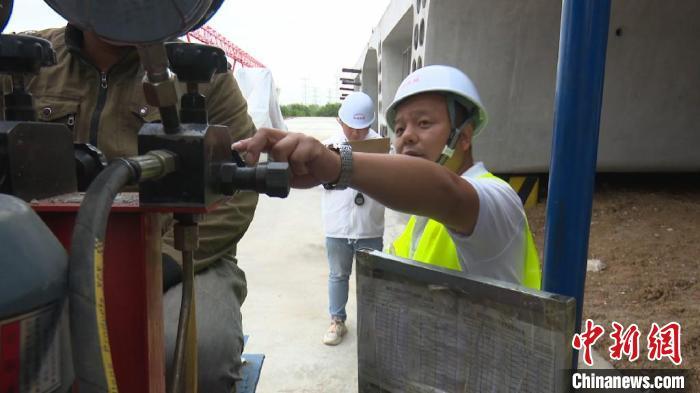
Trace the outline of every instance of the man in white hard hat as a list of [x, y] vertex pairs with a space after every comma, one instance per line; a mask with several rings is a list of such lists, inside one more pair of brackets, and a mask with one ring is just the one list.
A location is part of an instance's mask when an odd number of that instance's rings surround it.
[[510, 186], [487, 171], [483, 163], [473, 161], [472, 140], [486, 125], [487, 115], [475, 86], [465, 74], [456, 68], [445, 66], [427, 66], [412, 73], [401, 83], [385, 116], [395, 136], [395, 145], [398, 155], [383, 155], [354, 152], [346, 146], [330, 149], [311, 137], [274, 130], [261, 130], [253, 137], [232, 145], [236, 150], [247, 151], [250, 161], [256, 161], [262, 151], [270, 152], [276, 160], [288, 161], [293, 172], [292, 187], [302, 188], [324, 183], [337, 188], [350, 187], [372, 197], [389, 208], [413, 214], [403, 233], [389, 248], [393, 254], [469, 274], [483, 276], [540, 289], [540, 270], [539, 261], [521, 201]]
[[[356, 190], [346, 188], [341, 190], [335, 189], [325, 189], [322, 198], [322, 211], [326, 241], [326, 247], [329, 266], [328, 291], [331, 323], [323, 338], [323, 343], [327, 345], [338, 345], [347, 331], [345, 324], [347, 317], [345, 307], [348, 299], [349, 277], [351, 273], [355, 251], [361, 248], [381, 250], [383, 246], [384, 218], [384, 207], [373, 199]], [[322, 143], [326, 145], [337, 145], [349, 142], [380, 138], [381, 136], [370, 128], [375, 119], [374, 103], [369, 96], [361, 92], [354, 92], [347, 96], [338, 112], [338, 120], [343, 131]]]

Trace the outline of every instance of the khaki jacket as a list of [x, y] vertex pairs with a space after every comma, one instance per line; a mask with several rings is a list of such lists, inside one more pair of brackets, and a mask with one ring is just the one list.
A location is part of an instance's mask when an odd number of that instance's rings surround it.
[[[117, 64], [103, 74], [81, 53], [82, 32], [69, 25], [65, 28], [51, 29], [29, 33], [50, 41], [56, 53], [57, 65], [45, 68], [29, 82], [28, 89], [33, 96], [38, 120], [65, 123], [72, 131], [76, 142], [95, 144], [109, 158], [138, 155], [137, 136], [143, 123], [159, 121], [160, 115], [158, 109], [147, 104], [143, 93], [142, 80], [144, 72], [140, 65], [137, 51], [131, 48]], [[222, 257], [235, 258], [236, 245], [247, 229], [253, 217], [258, 197], [256, 193], [246, 192], [239, 194], [213, 212], [207, 215], [200, 226], [200, 247], [195, 254], [198, 271]], [[247, 111], [247, 104], [231, 72], [213, 77], [213, 82], [199, 89], [206, 96], [209, 123], [229, 126], [233, 140], [238, 140], [252, 136], [257, 131]], [[178, 253], [172, 249], [172, 234], [165, 234], [163, 250], [180, 260]], [[186, 90], [185, 85], [178, 83], [179, 94]]]

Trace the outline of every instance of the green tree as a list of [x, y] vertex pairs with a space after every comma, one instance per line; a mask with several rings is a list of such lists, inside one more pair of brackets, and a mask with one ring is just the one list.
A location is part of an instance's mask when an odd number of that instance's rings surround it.
[[336, 117], [340, 107], [340, 103], [328, 103], [322, 106], [316, 105], [317, 104], [306, 105], [298, 103], [286, 105], [281, 106], [282, 113], [285, 118], [292, 117]]

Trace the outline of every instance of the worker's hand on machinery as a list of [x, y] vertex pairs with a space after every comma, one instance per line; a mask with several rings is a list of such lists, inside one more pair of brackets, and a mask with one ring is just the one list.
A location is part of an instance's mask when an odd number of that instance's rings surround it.
[[271, 161], [288, 162], [292, 173], [292, 178], [290, 184], [292, 188], [307, 188], [322, 184], [336, 181], [340, 174], [341, 163], [339, 155], [330, 150], [317, 139], [301, 133], [293, 133], [275, 129], [261, 128], [253, 137], [233, 143], [232, 148], [240, 153], [245, 153], [245, 159], [248, 164], [257, 164], [261, 153], [268, 153]]

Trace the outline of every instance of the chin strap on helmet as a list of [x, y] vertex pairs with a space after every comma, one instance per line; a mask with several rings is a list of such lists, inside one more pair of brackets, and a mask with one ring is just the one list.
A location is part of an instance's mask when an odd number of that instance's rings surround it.
[[471, 119], [471, 113], [468, 113], [461, 125], [455, 127], [456, 119], [456, 109], [457, 101], [451, 93], [446, 95], [448, 113], [450, 122], [450, 133], [440, 156], [437, 161], [438, 164], [443, 165], [454, 153], [462, 129]]

